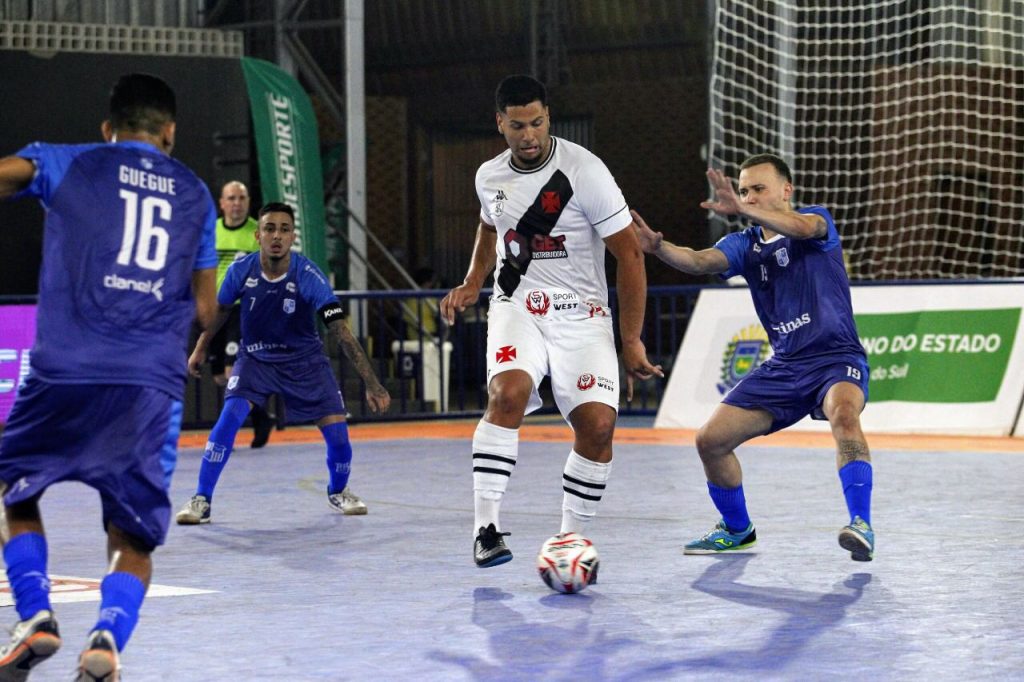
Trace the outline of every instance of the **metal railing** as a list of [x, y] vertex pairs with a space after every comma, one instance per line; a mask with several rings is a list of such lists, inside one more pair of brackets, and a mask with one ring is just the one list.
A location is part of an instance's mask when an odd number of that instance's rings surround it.
[[[468, 308], [450, 328], [437, 318], [437, 305], [447, 289], [337, 292], [345, 309], [359, 308], [366, 311], [352, 331], [365, 348], [379, 377], [392, 395], [393, 406], [387, 415], [372, 415], [365, 404], [365, 388], [350, 363], [332, 349], [330, 353], [352, 422], [468, 417], [481, 415], [486, 406], [486, 320], [490, 290], [483, 290], [477, 303]], [[701, 286], [651, 286], [643, 335], [651, 360], [670, 372]], [[220, 401], [208, 378], [190, 381], [184, 425], [190, 428], [207, 427], [216, 416]], [[621, 393], [621, 415], [650, 415], [656, 412], [664, 387], [664, 380], [654, 379], [637, 383], [633, 401], [626, 402], [624, 389]], [[539, 390], [546, 403], [540, 412], [557, 413], [546, 379]], [[618, 316], [614, 289], [611, 296], [613, 316]], [[615, 342], [619, 344], [617, 325]]]
[[[345, 308], [364, 310], [352, 332], [367, 351], [376, 372], [392, 396], [392, 409], [385, 415], [371, 415], [365, 401], [365, 388], [351, 364], [333, 348], [329, 352], [352, 422], [417, 419], [471, 417], [481, 415], [486, 407], [486, 321], [490, 290], [483, 290], [476, 304], [466, 309], [450, 328], [438, 319], [438, 304], [447, 289], [337, 292]], [[651, 361], [662, 366], [669, 375], [701, 286], [650, 286], [643, 335]], [[206, 365], [201, 378], [190, 378], [186, 387], [183, 429], [207, 429], [217, 420], [223, 399], [223, 390], [214, 384]], [[624, 389], [621, 393], [620, 413], [624, 415], [648, 415], [656, 413], [664, 388], [664, 380], [654, 379], [637, 383], [633, 402], [626, 402]], [[546, 403], [541, 412], [556, 413], [546, 379], [539, 390]], [[34, 303], [35, 297], [0, 297], [0, 304]], [[271, 406], [282, 425], [285, 419], [282, 408], [276, 401]], [[613, 316], [618, 316], [614, 289], [611, 296]], [[12, 389], [18, 379], [15, 368], [11, 378]], [[192, 332], [190, 349], [198, 333]], [[16, 367], [12, 361], [3, 366]]]

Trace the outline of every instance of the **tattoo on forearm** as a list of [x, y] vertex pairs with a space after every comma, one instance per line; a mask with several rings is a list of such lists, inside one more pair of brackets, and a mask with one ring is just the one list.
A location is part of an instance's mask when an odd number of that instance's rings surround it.
[[364, 382], [371, 384], [377, 382], [376, 375], [364, 351], [352, 334], [343, 325], [340, 320], [329, 325], [329, 335], [333, 342], [339, 346], [351, 362]]
[[838, 455], [841, 462], [841, 466], [857, 460], [869, 461], [869, 452], [866, 442], [855, 440], [839, 440], [837, 449]]

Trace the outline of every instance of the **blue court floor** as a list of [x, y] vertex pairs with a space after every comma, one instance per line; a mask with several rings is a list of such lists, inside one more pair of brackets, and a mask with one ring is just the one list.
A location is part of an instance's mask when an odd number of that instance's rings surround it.
[[[760, 541], [753, 553], [723, 557], [683, 556], [681, 547], [717, 521], [693, 447], [618, 445], [610, 485], [590, 534], [602, 558], [599, 584], [578, 595], [557, 595], [542, 584], [533, 566], [536, 551], [559, 527], [564, 443], [525, 443], [502, 511], [514, 561], [485, 571], [472, 564], [472, 506], [469, 440], [414, 440], [356, 442], [352, 487], [371, 506], [367, 517], [341, 517], [327, 508], [322, 446], [272, 444], [260, 451], [236, 450], [220, 482], [210, 526], [172, 527], [167, 545], [156, 553], [155, 584], [211, 592], [147, 598], [139, 626], [122, 659], [127, 682], [223, 680], [1001, 680], [1024, 679], [1024, 456], [1008, 453], [875, 451], [874, 519], [878, 540], [875, 562], [854, 563], [835, 538], [847, 518], [831, 450], [743, 447], [746, 494]], [[53, 574], [99, 579], [106, 570], [97, 499], [91, 489], [62, 483], [43, 498]], [[31, 680], [68, 680], [98, 601], [55, 604], [66, 646], [34, 672]], [[183, 449], [171, 496], [176, 509], [192, 494], [202, 452]], [[0, 615], [16, 621], [14, 609], [4, 608]]]

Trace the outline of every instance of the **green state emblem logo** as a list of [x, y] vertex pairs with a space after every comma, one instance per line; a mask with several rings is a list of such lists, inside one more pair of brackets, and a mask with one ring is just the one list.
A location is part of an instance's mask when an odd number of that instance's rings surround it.
[[720, 378], [721, 382], [716, 385], [720, 394], [725, 394], [766, 360], [771, 352], [769, 341], [766, 333], [761, 325], [754, 324], [746, 327], [732, 337], [723, 354]]

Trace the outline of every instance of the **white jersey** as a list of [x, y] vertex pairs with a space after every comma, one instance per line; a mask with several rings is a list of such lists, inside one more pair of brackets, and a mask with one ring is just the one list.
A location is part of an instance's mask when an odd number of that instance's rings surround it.
[[605, 248], [603, 240], [627, 227], [633, 221], [622, 193], [603, 161], [582, 146], [551, 136], [552, 151], [545, 164], [530, 170], [522, 170], [512, 165], [510, 149], [480, 166], [476, 176], [476, 189], [481, 205], [481, 221], [497, 229], [497, 269], [495, 275], [495, 295], [508, 297], [536, 314], [546, 316], [560, 309], [567, 318], [593, 316], [595, 308], [607, 316], [608, 295], [604, 264]]

